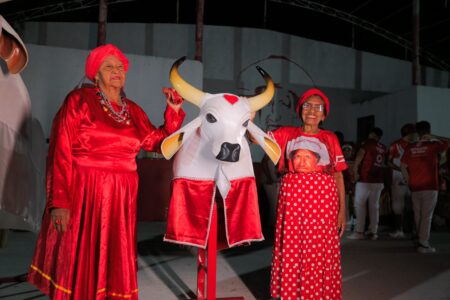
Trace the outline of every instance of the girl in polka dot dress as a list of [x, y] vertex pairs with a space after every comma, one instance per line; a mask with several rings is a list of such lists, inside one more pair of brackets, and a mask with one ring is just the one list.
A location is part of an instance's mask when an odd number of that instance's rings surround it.
[[[340, 257], [340, 240], [345, 230], [345, 187], [342, 173], [347, 167], [338, 139], [332, 131], [324, 130], [320, 126], [330, 112], [330, 103], [328, 97], [319, 89], [313, 88], [306, 91], [299, 99], [296, 110], [302, 122], [302, 126], [283, 126], [267, 133], [276, 140], [282, 151], [281, 157], [277, 166], [279, 173], [283, 175], [278, 200], [277, 220], [273, 253], [270, 290], [272, 297], [283, 299], [342, 299]], [[313, 153], [302, 152], [297, 149], [309, 150]]]

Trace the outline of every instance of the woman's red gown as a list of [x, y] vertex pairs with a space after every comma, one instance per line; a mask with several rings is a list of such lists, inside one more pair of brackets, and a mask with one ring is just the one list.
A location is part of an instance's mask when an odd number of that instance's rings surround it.
[[[47, 167], [47, 205], [29, 274], [28, 280], [53, 299], [137, 299], [138, 297], [136, 261], [136, 203], [138, 183], [135, 158], [141, 148], [150, 151], [158, 151], [161, 141], [180, 127], [184, 117], [184, 112], [177, 113], [169, 107], [165, 112], [165, 124], [157, 129], [151, 124], [143, 110], [135, 103], [126, 99], [130, 115], [130, 124], [117, 122], [104, 111], [94, 88], [81, 88], [70, 93], [54, 119], [51, 136]], [[50, 208], [67, 208], [71, 211], [69, 228], [64, 234], [58, 234], [51, 223]]]

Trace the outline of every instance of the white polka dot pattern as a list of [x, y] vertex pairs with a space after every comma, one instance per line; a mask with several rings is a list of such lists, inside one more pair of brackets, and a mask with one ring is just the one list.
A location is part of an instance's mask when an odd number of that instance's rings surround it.
[[289, 173], [284, 176], [282, 182], [278, 198], [277, 219], [275, 234], [275, 242], [272, 255], [271, 286], [271, 297], [290, 300], [297, 299], [326, 299], [331, 300], [342, 299], [342, 281], [340, 257], [340, 242], [337, 229], [338, 198], [336, 185], [333, 176], [324, 173], [296, 174]]

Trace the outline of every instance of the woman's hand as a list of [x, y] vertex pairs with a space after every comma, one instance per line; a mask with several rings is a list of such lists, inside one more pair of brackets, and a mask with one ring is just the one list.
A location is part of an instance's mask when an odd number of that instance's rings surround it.
[[183, 99], [177, 92], [174, 88], [168, 88], [164, 87], [163, 89], [163, 93], [164, 93], [166, 97], [166, 101], [167, 105], [171, 107], [173, 109], [178, 113], [180, 109], [183, 102]]
[[52, 222], [56, 230], [60, 233], [64, 233], [67, 229], [69, 223], [70, 217], [70, 212], [68, 209], [62, 208], [55, 208], [51, 210], [51, 214]]
[[338, 215], [337, 226], [339, 234], [339, 236], [341, 239], [345, 231], [346, 223], [346, 216], [345, 209], [340, 209]]
[[339, 237], [342, 237], [345, 231], [346, 223], [346, 216], [345, 195], [345, 191], [344, 178], [342, 172], [336, 172], [333, 174], [335, 179], [338, 192], [339, 205], [339, 209], [337, 221], [337, 226]]

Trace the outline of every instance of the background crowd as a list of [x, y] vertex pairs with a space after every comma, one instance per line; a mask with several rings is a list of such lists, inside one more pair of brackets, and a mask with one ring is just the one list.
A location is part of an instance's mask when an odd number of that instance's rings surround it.
[[378, 240], [378, 228], [380, 221], [380, 215], [384, 215], [387, 225], [393, 230], [388, 234], [392, 238], [412, 238], [415, 242], [419, 253], [432, 253], [436, 251], [429, 243], [430, 232], [435, 208], [438, 202], [439, 193], [444, 194], [447, 186], [449, 165], [447, 160], [448, 140], [431, 134], [431, 127], [429, 121], [421, 121], [414, 124], [410, 123], [404, 125], [400, 130], [401, 137], [392, 143], [388, 147], [380, 142], [383, 132], [380, 128], [375, 127], [370, 132], [366, 140], [356, 147], [355, 143], [342, 141], [343, 152], [350, 167], [345, 174], [347, 206], [348, 208], [347, 221], [352, 232], [347, 238], [356, 240], [367, 239]]

